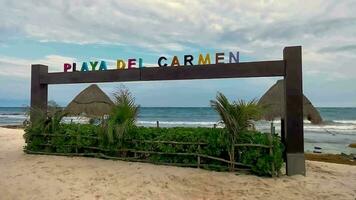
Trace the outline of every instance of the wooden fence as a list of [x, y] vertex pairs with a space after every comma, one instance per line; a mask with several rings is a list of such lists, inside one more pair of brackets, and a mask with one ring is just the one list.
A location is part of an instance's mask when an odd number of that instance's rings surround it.
[[[135, 145], [140, 143], [149, 144], [158, 144], [181, 145], [197, 145], [197, 151], [192, 153], [186, 152], [159, 152], [155, 151], [139, 150], [134, 148], [108, 149], [96, 146], [86, 146], [78, 145], [78, 141], [82, 138], [90, 139], [98, 141], [102, 139], [100, 137], [75, 135], [55, 134], [33, 134], [30, 136], [55, 137], [67, 137], [71, 138], [76, 137], [76, 143], [69, 145], [58, 145], [49, 143], [35, 144], [40, 146], [55, 147], [61, 146], [62, 147], [74, 148], [76, 153], [61, 153], [57, 152], [35, 151], [29, 150], [25, 148], [24, 152], [31, 154], [51, 155], [68, 156], [83, 156], [100, 158], [107, 159], [128, 161], [139, 162], [146, 162], [156, 164], [177, 166], [190, 167], [204, 168], [211, 167], [220, 167], [218, 168], [224, 167], [220, 165], [208, 164], [202, 164], [201, 158], [213, 160], [228, 164], [233, 164], [236, 166], [235, 170], [249, 170], [253, 166], [238, 162], [231, 161], [221, 158], [203, 154], [201, 152], [201, 146], [208, 145], [208, 143], [192, 142], [164, 141], [140, 140], [125, 140], [125, 143], [130, 143]], [[138, 159], [140, 154], [151, 155], [166, 155], [187, 156], [191, 156], [196, 157], [196, 164], [192, 163], [167, 163], [154, 161], [147, 159]], [[272, 157], [273, 155], [272, 134], [268, 134], [269, 144], [270, 145], [244, 143], [246, 144], [235, 144], [235, 147], [253, 147], [269, 149], [269, 153]], [[135, 155], [132, 157], [124, 157], [110, 156], [105, 153], [108, 152], [114, 152], [130, 152]], [[85, 149], [94, 150], [98, 152], [84, 153], [79, 153], [78, 149]], [[271, 163], [272, 175], [273, 176], [276, 174], [273, 162]], [[28, 141], [26, 141], [28, 145], [32, 144]]]

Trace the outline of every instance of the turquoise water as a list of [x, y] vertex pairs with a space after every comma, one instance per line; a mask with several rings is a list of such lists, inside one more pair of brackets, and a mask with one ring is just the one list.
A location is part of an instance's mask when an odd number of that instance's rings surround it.
[[0, 126], [3, 125], [13, 125], [22, 124], [23, 121], [27, 118], [25, 114], [26, 114], [27, 109], [22, 107], [0, 107]]
[[[311, 124], [307, 121], [304, 122], [305, 151], [313, 151], [316, 146], [322, 148], [322, 152], [337, 153], [343, 152], [346, 153], [356, 153], [356, 149], [352, 149], [347, 147], [350, 143], [356, 143], [356, 108], [317, 108], [325, 122], [320, 125], [315, 125]], [[213, 109], [206, 107], [167, 107], [141, 107], [139, 115], [137, 125], [148, 126], [156, 126], [156, 121], [160, 121], [160, 126], [165, 127], [184, 126], [195, 127], [199, 126], [206, 127], [213, 127], [213, 125], [218, 123], [219, 117]], [[26, 118], [26, 108], [0, 107], [0, 125], [21, 124]], [[259, 121], [255, 123], [257, 129], [263, 131], [270, 131], [270, 122], [266, 121]], [[280, 123], [275, 120], [276, 131], [280, 132]]]

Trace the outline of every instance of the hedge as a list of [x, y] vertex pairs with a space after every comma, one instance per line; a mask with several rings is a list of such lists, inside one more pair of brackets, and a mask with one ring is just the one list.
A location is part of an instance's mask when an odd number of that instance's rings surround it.
[[[33, 152], [56, 153], [68, 154], [99, 153], [105, 156], [123, 158], [134, 158], [155, 163], [176, 164], [180, 164], [188, 166], [194, 166], [199, 162], [208, 169], [221, 170], [227, 170], [226, 164], [216, 160], [204, 158], [198, 161], [194, 154], [199, 153], [199, 154], [229, 160], [221, 132], [227, 130], [216, 128], [187, 128], [183, 127], [171, 128], [160, 128], [138, 127], [133, 128], [129, 133], [120, 138], [115, 138], [114, 143], [110, 143], [106, 137], [105, 128], [99, 126], [87, 124], [60, 124], [60, 127], [53, 132], [42, 127], [30, 127], [26, 128], [25, 133], [26, 145], [24, 150]], [[258, 175], [272, 175], [281, 169], [283, 162], [282, 156], [283, 146], [278, 135], [272, 135], [272, 155], [269, 148], [262, 148], [258, 146], [243, 146], [236, 148], [238, 157], [236, 161], [247, 166], [251, 166], [251, 171]], [[254, 131], [240, 133], [238, 143], [245, 144], [256, 144], [270, 146], [270, 141], [267, 134]], [[161, 154], [157, 153], [152, 152], [161, 152]]]

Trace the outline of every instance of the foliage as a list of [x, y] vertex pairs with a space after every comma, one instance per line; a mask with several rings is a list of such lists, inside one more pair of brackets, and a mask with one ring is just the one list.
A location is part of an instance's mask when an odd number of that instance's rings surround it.
[[[226, 96], [221, 93], [217, 93], [216, 100], [211, 100], [211, 105], [217, 112], [219, 114], [223, 124], [224, 124], [227, 131], [223, 132], [224, 134], [224, 139], [229, 155], [231, 161], [235, 162], [235, 148], [234, 144], [236, 144], [238, 139], [239, 134], [243, 131], [247, 130], [247, 128], [253, 125], [251, 120], [259, 119], [261, 113], [261, 109], [258, 105], [256, 101], [254, 100], [247, 102], [240, 100], [230, 103], [226, 97]], [[234, 168], [234, 163], [230, 167], [232, 171]]]
[[262, 175], [271, 175], [274, 173], [272, 169], [272, 162], [276, 171], [274, 172], [279, 172], [283, 164], [283, 151], [284, 147], [281, 142], [280, 137], [276, 134], [271, 136], [271, 143], [269, 137], [268, 139], [268, 134], [262, 134], [258, 132], [252, 131], [243, 131], [240, 135], [238, 143], [259, 144], [268, 145], [268, 146], [272, 144], [273, 155], [269, 155], [269, 149], [265, 148], [255, 147], [239, 147], [240, 157], [240, 162], [247, 164], [252, 166], [252, 170], [255, 174]]
[[[226, 127], [222, 129], [212, 128], [160, 128], [136, 127], [135, 123], [139, 107], [134, 103], [134, 99], [127, 90], [121, 89], [115, 95], [115, 106], [111, 114], [101, 125], [89, 124], [65, 124], [61, 122], [65, 114], [57, 104], [53, 102], [46, 113], [38, 109], [32, 109], [31, 113], [35, 116], [25, 130], [26, 150], [41, 152], [69, 154], [70, 153], [97, 153], [108, 156], [130, 158], [149, 161], [157, 163], [176, 164], [197, 165], [197, 154], [216, 157], [252, 166], [252, 172], [259, 175], [272, 175], [282, 167], [283, 162], [282, 155], [283, 147], [278, 136], [248, 130], [252, 119], [258, 119], [261, 109], [257, 106], [255, 101], [246, 102], [240, 101], [230, 103], [224, 95], [219, 93], [216, 101], [211, 101], [212, 106], [220, 115]], [[223, 170], [225, 163], [202, 156], [200, 163], [210, 169]], [[241, 147], [234, 149], [237, 143], [272, 145], [272, 153], [269, 148], [257, 147]], [[229, 165], [230, 170], [234, 169], [234, 165]], [[236, 152], [240, 156], [235, 159]], [[159, 142], [146, 142], [148, 141], [161, 141]], [[161, 152], [156, 154], [153, 152]]]
[[[106, 130], [102, 126], [98, 126], [87, 124], [61, 124], [59, 128], [49, 136], [43, 136], [37, 135], [43, 133], [41, 129], [26, 129], [26, 134], [31, 133], [32, 137], [32, 141], [27, 144], [26, 149], [35, 151], [39, 151], [59, 153], [102, 153], [109, 156], [124, 157], [134, 157], [133, 153], [128, 152], [120, 153], [116, 150], [134, 149], [140, 151], [172, 153], [198, 153], [225, 159], [229, 159], [223, 136], [225, 129], [203, 128], [158, 128], [138, 127], [131, 129], [129, 134], [125, 134], [123, 140], [123, 144], [119, 145], [120, 141], [116, 139], [113, 143], [109, 143], [101, 137]], [[272, 157], [269, 154], [268, 149], [257, 147], [239, 147], [236, 151], [240, 152], [240, 158], [239, 162], [253, 166], [252, 170], [255, 174], [262, 175], [268, 175], [272, 174], [271, 167], [272, 160], [277, 171], [282, 167], [282, 146], [279, 138], [275, 135], [273, 138], [273, 147], [274, 153]], [[144, 153], [135, 155], [137, 159], [146, 160], [158, 163], [180, 163], [196, 165], [197, 161], [196, 156], [168, 155], [147, 154]], [[240, 135], [237, 143], [269, 144], [266, 134], [257, 132], [243, 131]], [[202, 158], [201, 163], [211, 169], [209, 166], [222, 166], [214, 169], [221, 170], [227, 165], [218, 161]], [[139, 141], [148, 141], [169, 141], [199, 143], [206, 143], [206, 145], [201, 145], [199, 150], [198, 145], [177, 144], [155, 143], [144, 143]], [[49, 147], [40, 144], [54, 144]]]
[[123, 141], [122, 140], [127, 132], [128, 133], [131, 129], [135, 127], [135, 122], [137, 118], [139, 106], [135, 104], [135, 100], [127, 89], [121, 88], [118, 92], [114, 93], [115, 101], [115, 105], [112, 110], [107, 121], [104, 125], [107, 129], [106, 138], [109, 143], [114, 143], [114, 139], [115, 140]]
[[[44, 151], [62, 153], [72, 153], [76, 152], [75, 146], [79, 151], [84, 149], [84, 147], [93, 147], [98, 146], [97, 136], [98, 132], [100, 132], [102, 128], [100, 127], [88, 124], [60, 124], [59, 128], [52, 132], [53, 131], [46, 132], [46, 134], [43, 132], [38, 132], [42, 129], [32, 126], [27, 127], [25, 131], [25, 136], [31, 138], [27, 142], [26, 149], [34, 151]], [[50, 144], [51, 148], [46, 148], [46, 144]]]
[[30, 112], [32, 116], [34, 116], [30, 123], [27, 124], [25, 128], [25, 133], [24, 135], [25, 141], [31, 143], [31, 145], [36, 145], [34, 144], [44, 142], [40, 137], [33, 135], [33, 133], [46, 133], [48, 134], [53, 133], [60, 129], [61, 123], [60, 123], [65, 114], [62, 110], [51, 110], [54, 112], [48, 114], [42, 110], [37, 108], [31, 108], [29, 112]]
[[[221, 132], [224, 129], [202, 128], [155, 128], [137, 127], [134, 132], [130, 134], [132, 140], [140, 140], [163, 141], [172, 141], [192, 143], [206, 143], [206, 145], [200, 145], [200, 150], [199, 145], [179, 144], [174, 144], [154, 143], [150, 144], [144, 143], [138, 143], [131, 147], [133, 148], [145, 151], [152, 151], [172, 153], [196, 153], [198, 152], [202, 154], [218, 157], [225, 154], [226, 156], [226, 152], [222, 143], [221, 136]], [[150, 156], [149, 159], [156, 161], [167, 163], [175, 162], [182, 163], [191, 163], [196, 164], [197, 160], [195, 156], [163, 156]], [[204, 160], [205, 163], [211, 163], [209, 164], [217, 163], [208, 160]]]
[[63, 110], [58, 103], [53, 100], [49, 100], [51, 101], [48, 101], [47, 110], [49, 116], [50, 114], [50, 116], [59, 111], [63, 111]]
[[[37, 134], [53, 134], [57, 132], [62, 130], [61, 126], [62, 126], [61, 122], [63, 118], [66, 114], [59, 106], [56, 102], [50, 101], [48, 104], [48, 111], [46, 112], [41, 109], [37, 108], [30, 108], [27, 114], [33, 116], [30, 123], [26, 124], [24, 138], [27, 144], [27, 149], [32, 150], [40, 150], [43, 146], [40, 144], [48, 144], [49, 137], [40, 136]], [[46, 151], [51, 151], [48, 146], [43, 149]]]

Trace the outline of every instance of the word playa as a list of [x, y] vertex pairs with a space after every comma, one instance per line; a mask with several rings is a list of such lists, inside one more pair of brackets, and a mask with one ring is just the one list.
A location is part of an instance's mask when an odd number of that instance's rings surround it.
[[[174, 56], [170, 61], [164, 56], [159, 57], [157, 63], [159, 67], [167, 67], [194, 66], [194, 63], [197, 63], [197, 65], [207, 65], [212, 64], [210, 53], [204, 55], [200, 53], [197, 60], [193, 55], [184, 55], [182, 60], [180, 61], [178, 56]], [[91, 61], [87, 62], [83, 62], [79, 70], [77, 63], [64, 63], [63, 68], [65, 72], [77, 72], [82, 71], [80, 72], [93, 71], [99, 71], [108, 70], [107, 62], [103, 61], [96, 61]], [[116, 59], [116, 66], [114, 69], [122, 70], [123, 69], [141, 68], [145, 67], [143, 64], [143, 58], [134, 59], [136, 58], [131, 58], [126, 61], [122, 59]], [[227, 59], [224, 52], [219, 53], [215, 53], [215, 64], [223, 64], [228, 58], [228, 63], [239, 63], [239, 52], [233, 53], [234, 52], [229, 52]]]

